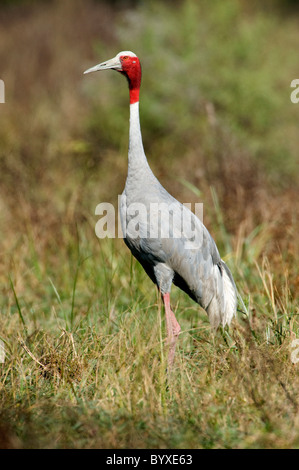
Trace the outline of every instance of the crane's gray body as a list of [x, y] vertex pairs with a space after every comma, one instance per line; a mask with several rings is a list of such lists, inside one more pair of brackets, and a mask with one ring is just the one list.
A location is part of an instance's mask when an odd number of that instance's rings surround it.
[[130, 104], [130, 128], [128, 174], [124, 191], [121, 200], [120, 216], [125, 242], [133, 254], [143, 267], [153, 282], [157, 284], [162, 294], [170, 292], [172, 282], [184, 291], [207, 311], [211, 324], [216, 327], [220, 324], [229, 324], [235, 314], [237, 302], [236, 287], [229, 269], [221, 258], [215, 243], [208, 231], [200, 220], [187, 208], [170, 195], [159, 182], [150, 169], [143, 148], [139, 120], [139, 103]]

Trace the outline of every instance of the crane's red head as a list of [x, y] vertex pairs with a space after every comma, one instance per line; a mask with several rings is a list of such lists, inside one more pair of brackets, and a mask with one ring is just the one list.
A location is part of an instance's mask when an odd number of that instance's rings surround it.
[[119, 57], [121, 63], [122, 69], [120, 72], [126, 76], [129, 84], [130, 96], [130, 103], [132, 104], [139, 101], [139, 94], [141, 83], [141, 66], [138, 58], [134, 53], [134, 56], [132, 52], [130, 56], [126, 51]]
[[88, 73], [98, 71], [100, 70], [113, 69], [121, 73], [126, 76], [129, 84], [130, 98], [130, 103], [132, 104], [139, 101], [139, 94], [141, 82], [141, 67], [140, 62], [138, 58], [133, 52], [129, 51], [123, 51], [118, 53], [114, 58], [102, 63], [95, 66], [85, 71], [84, 73]]

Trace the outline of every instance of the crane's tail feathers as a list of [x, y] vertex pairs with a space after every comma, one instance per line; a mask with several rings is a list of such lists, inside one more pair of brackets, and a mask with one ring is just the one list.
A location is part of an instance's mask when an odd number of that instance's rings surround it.
[[237, 304], [237, 290], [231, 273], [229, 269], [225, 263], [221, 261], [224, 269], [223, 272], [223, 287], [224, 287], [223, 291], [225, 304], [225, 308], [224, 313], [222, 319], [222, 324], [224, 327], [227, 323], [229, 326], [233, 318], [236, 314]]
[[219, 285], [217, 282], [217, 287], [218, 287], [216, 295], [214, 296], [207, 309], [208, 316], [212, 327], [216, 329], [221, 323], [224, 328], [225, 324], [229, 326], [233, 318], [236, 314], [237, 304], [237, 291], [236, 286], [231, 273], [229, 269], [222, 259], [218, 265], [221, 273], [221, 281]]

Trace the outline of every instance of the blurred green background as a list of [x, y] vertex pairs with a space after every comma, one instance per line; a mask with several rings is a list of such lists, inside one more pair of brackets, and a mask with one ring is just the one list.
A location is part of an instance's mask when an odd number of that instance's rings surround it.
[[[197, 187], [208, 202], [211, 184], [216, 188], [229, 231], [236, 232], [245, 218], [251, 227], [265, 220], [264, 204], [271, 205], [269, 197], [298, 187], [298, 108], [290, 100], [290, 81], [297, 76], [298, 2], [278, 2], [220, 1], [131, 2], [71, 1], [8, 1], [1, 7], [1, 76], [6, 86], [6, 104], [1, 107], [1, 183], [3, 204], [16, 224], [23, 205], [37, 213], [50, 210], [47, 219], [60, 209], [62, 215], [70, 199], [77, 196], [76, 213], [86, 209], [90, 213], [100, 200], [113, 200], [121, 192], [125, 178], [128, 124], [127, 89], [120, 76], [111, 72], [99, 76], [83, 77], [82, 72], [88, 66], [113, 56], [118, 50], [131, 49], [140, 56], [144, 72], [141, 99], [141, 122], [145, 148], [154, 171], [168, 189], [181, 200], [193, 198], [178, 180], [187, 180]], [[60, 201], [52, 201], [55, 193]]]
[[[149, 308], [156, 312], [155, 289], [120, 240], [98, 240], [94, 234], [96, 204], [105, 201], [116, 204], [126, 179], [129, 117], [127, 84], [122, 76], [112, 71], [83, 77], [84, 70], [115, 55], [121, 50], [132, 50], [140, 57], [143, 72], [140, 115], [145, 151], [154, 173], [169, 192], [182, 202], [203, 202], [205, 223], [215, 239], [222, 255], [230, 265], [240, 291], [255, 321], [250, 325], [259, 346], [267, 344], [288, 349], [290, 340], [298, 331], [298, 304], [296, 299], [299, 282], [298, 216], [299, 106], [290, 102], [291, 81], [298, 77], [299, 2], [278, 0], [255, 1], [247, 0], [103, 1], [97, 0], [4, 0], [0, 7], [0, 77], [5, 83], [5, 104], [0, 104], [0, 339], [6, 343], [7, 357], [1, 383], [3, 417], [0, 421], [0, 446], [48, 445], [55, 432], [55, 422], [48, 421], [49, 440], [38, 441], [43, 420], [36, 417], [44, 396], [53, 398], [58, 389], [66, 407], [86, 391], [70, 391], [70, 375], [58, 386], [54, 375], [52, 387], [26, 379], [32, 360], [20, 342], [24, 340], [37, 361], [58, 364], [67, 345], [57, 340], [62, 330], [75, 335], [85, 358], [89, 357], [83, 346], [89, 344], [91, 357], [95, 344], [121, 332], [123, 314]], [[298, 445], [298, 434], [292, 434], [298, 410], [286, 411], [287, 421], [282, 423], [256, 400], [258, 413], [251, 434], [249, 411], [242, 408], [249, 395], [227, 420], [215, 424], [216, 402], [206, 408], [205, 436], [196, 440], [198, 423], [181, 412], [179, 421], [173, 424], [167, 400], [175, 400], [160, 389], [162, 426], [174, 430], [166, 440], [147, 431], [147, 445], [194, 446], [277, 446], [277, 435], [282, 446]], [[88, 434], [93, 425], [83, 424], [89, 430], [81, 442], [72, 424], [73, 414], [56, 444], [69, 446], [142, 445], [131, 429], [136, 429], [134, 418], [129, 427], [128, 440], [110, 435], [101, 443]], [[174, 299], [179, 311], [185, 309], [186, 330], [198, 321], [197, 307], [175, 290]], [[117, 381], [117, 366], [104, 364], [101, 376], [82, 366], [87, 375], [84, 383], [95, 383], [109, 371]], [[151, 430], [154, 406], [151, 402], [149, 409], [144, 405], [145, 418], [135, 421]], [[125, 407], [123, 397], [117, 405], [111, 394], [106, 410]], [[89, 389], [81, 403], [93, 396], [93, 403], [101, 398]], [[281, 401], [279, 381], [275, 375], [277, 387], [271, 396]], [[193, 337], [183, 348], [190, 352], [196, 342]], [[235, 423], [240, 413], [244, 418], [243, 427]], [[232, 379], [221, 384], [227, 394]], [[29, 429], [23, 424], [30, 414], [33, 409]], [[34, 334], [47, 331], [48, 341]], [[110, 429], [105, 419], [96, 424]], [[62, 348], [59, 358], [53, 359], [56, 349]], [[225, 346], [218, 346], [217, 354], [224, 354]], [[20, 406], [18, 415], [13, 413], [17, 402]], [[197, 384], [206, 380], [200, 374]], [[67, 347], [74, 354], [71, 341]], [[147, 315], [154, 322], [154, 313]], [[211, 362], [207, 355], [205, 367]]]

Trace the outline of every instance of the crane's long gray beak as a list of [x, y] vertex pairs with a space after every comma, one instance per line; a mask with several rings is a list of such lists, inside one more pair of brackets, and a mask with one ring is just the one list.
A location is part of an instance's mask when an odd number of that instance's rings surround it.
[[84, 74], [109, 69], [114, 69], [120, 71], [122, 70], [122, 66], [119, 58], [118, 57], [114, 57], [114, 58], [107, 61], [101, 63], [84, 71]]

